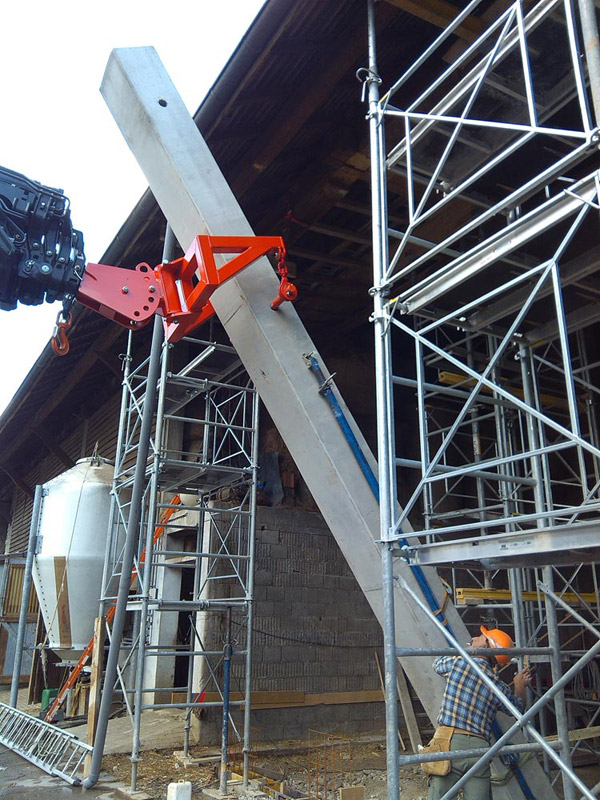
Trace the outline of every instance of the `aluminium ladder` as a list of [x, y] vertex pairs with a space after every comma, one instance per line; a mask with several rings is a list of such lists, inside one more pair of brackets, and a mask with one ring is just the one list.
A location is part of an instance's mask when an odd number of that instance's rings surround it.
[[91, 753], [92, 747], [66, 731], [22, 711], [0, 702], [0, 743], [12, 750], [51, 775], [59, 777], [76, 787], [82, 783], [79, 774], [83, 767], [86, 756]]

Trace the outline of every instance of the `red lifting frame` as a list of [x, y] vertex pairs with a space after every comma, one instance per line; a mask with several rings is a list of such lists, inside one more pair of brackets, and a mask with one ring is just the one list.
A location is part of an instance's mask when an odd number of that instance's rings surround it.
[[[210, 298], [215, 289], [271, 250], [276, 250], [285, 256], [285, 246], [281, 237], [229, 236], [198, 235], [183, 258], [157, 267], [156, 272], [161, 288], [164, 315], [166, 323], [166, 339], [171, 342], [177, 341], [214, 314]], [[238, 254], [217, 268], [214, 257], [219, 254]]]
[[[169, 342], [176, 342], [215, 313], [209, 298], [217, 288], [271, 250], [277, 250], [280, 264], [285, 257], [285, 246], [282, 237], [226, 236], [198, 235], [185, 256], [172, 262], [159, 265], [153, 270], [145, 262], [132, 270], [98, 264], [88, 264], [76, 300], [101, 314], [131, 329], [145, 325], [156, 312], [165, 318], [166, 337]], [[215, 255], [234, 255], [218, 267], [215, 261]]]

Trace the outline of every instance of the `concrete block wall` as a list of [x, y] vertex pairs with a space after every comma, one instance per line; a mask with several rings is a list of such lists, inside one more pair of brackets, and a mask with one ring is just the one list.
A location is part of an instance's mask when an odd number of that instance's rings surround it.
[[295, 740], [308, 740], [310, 730], [350, 737], [373, 735], [383, 735], [385, 727], [385, 708], [383, 703], [366, 703], [350, 705], [326, 705], [285, 709], [268, 709], [252, 712], [252, 741]]
[[[298, 691], [310, 694], [356, 692], [380, 689], [374, 649], [382, 650], [382, 631], [325, 522], [319, 513], [300, 510], [259, 507], [257, 515], [253, 660], [252, 683], [254, 691]], [[383, 731], [385, 722], [383, 701], [255, 710], [252, 715], [252, 739], [256, 741], [307, 737], [309, 729], [352, 735]], [[202, 741], [217, 741], [221, 722], [209, 712], [200, 727]], [[243, 680], [243, 665], [232, 661], [232, 690]], [[237, 708], [233, 713], [234, 720], [241, 723], [242, 712]]]

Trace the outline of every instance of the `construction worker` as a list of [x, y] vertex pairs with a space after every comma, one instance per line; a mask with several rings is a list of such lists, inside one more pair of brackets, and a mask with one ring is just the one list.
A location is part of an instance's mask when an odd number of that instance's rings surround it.
[[[434, 661], [433, 668], [437, 673], [446, 677], [447, 681], [441, 709], [437, 721], [437, 725], [455, 729], [450, 732], [449, 750], [471, 750], [475, 748], [486, 749], [493, 740], [492, 728], [497, 712], [503, 708], [500, 698], [490, 690], [462, 656], [441, 656]], [[507, 665], [511, 659], [506, 655], [494, 656], [491, 651], [489, 656], [473, 656], [474, 660], [481, 669], [510, 701], [523, 711], [526, 688], [532, 677], [528, 667], [515, 675], [512, 687], [502, 682], [496, 674], [493, 667], [494, 660], [501, 666]], [[439, 800], [463, 775], [476, 762], [476, 758], [451, 760], [451, 770], [446, 776], [430, 775], [428, 800]], [[490, 765], [486, 764], [464, 785], [464, 800], [487, 800], [491, 799]], [[481, 634], [472, 638], [469, 648], [505, 648], [514, 646], [509, 635], [498, 629], [489, 630], [481, 626]]]

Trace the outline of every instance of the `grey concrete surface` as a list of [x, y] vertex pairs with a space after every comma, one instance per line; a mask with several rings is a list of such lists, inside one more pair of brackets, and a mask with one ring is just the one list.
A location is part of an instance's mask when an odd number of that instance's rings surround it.
[[[140, 733], [142, 744], [142, 750], [162, 749], [171, 750], [183, 747], [184, 737], [184, 711], [169, 709], [160, 710], [147, 710], [142, 714]], [[128, 715], [109, 720], [107, 737], [104, 750], [105, 755], [131, 753], [132, 743], [132, 723]], [[87, 724], [69, 728], [69, 732], [83, 740], [87, 741]]]
[[124, 798], [117, 790], [119, 784], [109, 775], [101, 775], [101, 780], [93, 789], [85, 791], [80, 787], [71, 786], [59, 778], [50, 776], [37, 767], [4, 746], [0, 744], [0, 800], [66, 800], [77, 797], [92, 800], [115, 800]]

